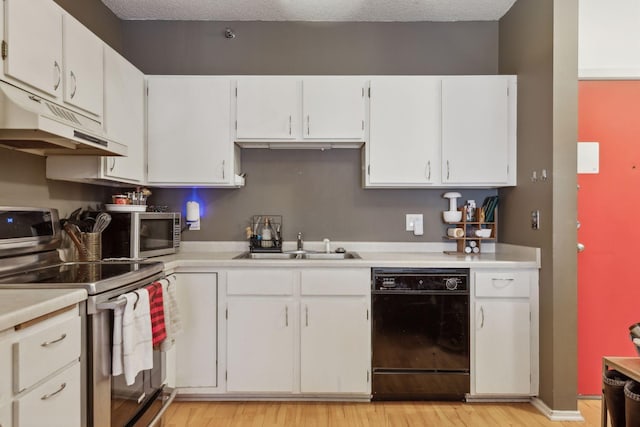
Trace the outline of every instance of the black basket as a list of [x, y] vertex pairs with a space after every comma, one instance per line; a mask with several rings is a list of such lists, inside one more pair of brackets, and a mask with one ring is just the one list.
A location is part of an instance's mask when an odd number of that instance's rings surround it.
[[[263, 253], [277, 253], [282, 252], [282, 215], [255, 215], [252, 217], [251, 226], [252, 234], [249, 240], [250, 252]], [[271, 237], [268, 241], [262, 240], [261, 231], [266, 218], [271, 226]]]

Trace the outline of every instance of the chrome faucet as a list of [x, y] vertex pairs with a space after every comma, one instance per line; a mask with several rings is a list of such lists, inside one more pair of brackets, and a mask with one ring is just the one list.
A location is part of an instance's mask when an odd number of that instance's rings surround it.
[[297, 249], [298, 251], [302, 251], [303, 249], [303, 243], [304, 243], [302, 238], [302, 234], [300, 231], [297, 235]]

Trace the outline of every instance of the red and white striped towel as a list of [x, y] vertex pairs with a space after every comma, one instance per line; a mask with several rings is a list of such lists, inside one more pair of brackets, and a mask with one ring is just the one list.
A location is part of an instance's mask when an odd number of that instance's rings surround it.
[[167, 336], [165, 326], [164, 308], [162, 286], [160, 282], [155, 282], [145, 288], [149, 294], [150, 313], [152, 332], [152, 342], [153, 346], [159, 345]]

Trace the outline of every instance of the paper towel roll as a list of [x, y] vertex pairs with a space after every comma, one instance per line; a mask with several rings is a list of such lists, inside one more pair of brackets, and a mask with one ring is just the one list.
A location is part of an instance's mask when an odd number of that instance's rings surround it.
[[186, 220], [190, 222], [198, 221], [200, 219], [199, 208], [199, 203], [194, 201], [188, 201], [187, 204]]
[[447, 230], [447, 234], [449, 237], [460, 238], [464, 237], [464, 230], [461, 228], [448, 228]]

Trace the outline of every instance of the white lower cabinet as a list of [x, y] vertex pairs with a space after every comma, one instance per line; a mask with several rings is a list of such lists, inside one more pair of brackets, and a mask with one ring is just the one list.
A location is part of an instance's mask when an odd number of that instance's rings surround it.
[[538, 278], [536, 270], [488, 271], [474, 272], [473, 312], [472, 321], [474, 325], [472, 337], [472, 386], [471, 395], [485, 396], [489, 395], [520, 396], [536, 395], [538, 391]]
[[175, 387], [185, 388], [217, 387], [217, 272], [203, 272], [201, 273], [177, 273], [177, 290], [176, 294], [183, 330], [175, 339]]
[[248, 296], [228, 298], [227, 307], [227, 391], [234, 392], [293, 392], [294, 328], [294, 309], [291, 297]]
[[82, 374], [80, 361], [81, 347], [81, 320], [78, 307], [74, 306], [46, 320], [32, 320], [5, 331], [0, 331], [0, 427], [39, 427], [43, 426], [64, 427], [79, 427], [84, 425], [82, 406], [84, 401], [81, 394]]
[[369, 392], [370, 334], [367, 304], [364, 296], [315, 296], [317, 297], [302, 297], [301, 341], [300, 345], [301, 393], [365, 393]]
[[303, 269], [258, 269], [229, 271], [227, 275], [227, 341], [227, 392], [250, 394], [343, 394], [369, 396], [370, 392], [370, 270], [346, 268]]

